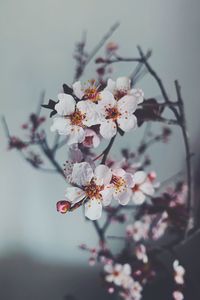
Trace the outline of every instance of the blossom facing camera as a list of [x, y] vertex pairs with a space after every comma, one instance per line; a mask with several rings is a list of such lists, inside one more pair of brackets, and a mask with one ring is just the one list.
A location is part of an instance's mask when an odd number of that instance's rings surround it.
[[58, 201], [56, 205], [57, 211], [63, 214], [67, 213], [71, 207], [71, 203], [69, 201], [61, 200], [62, 201]]

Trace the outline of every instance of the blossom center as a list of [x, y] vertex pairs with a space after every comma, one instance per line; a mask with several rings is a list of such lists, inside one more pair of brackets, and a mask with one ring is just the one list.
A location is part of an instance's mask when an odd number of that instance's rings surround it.
[[111, 181], [112, 184], [114, 185], [116, 193], [117, 192], [122, 191], [124, 189], [125, 189], [126, 184], [125, 180], [121, 177], [114, 175], [113, 174]]
[[92, 198], [101, 199], [102, 197], [100, 193], [103, 189], [104, 187], [102, 184], [101, 186], [97, 185], [93, 179], [92, 179], [89, 185], [86, 186], [84, 190], [86, 194], [87, 197], [91, 199]]
[[100, 99], [100, 94], [97, 87], [93, 86], [91, 87], [89, 87], [84, 90], [84, 96], [87, 100], [88, 99], [93, 102], [98, 102]]
[[139, 184], [135, 184], [135, 185], [132, 189], [133, 192], [136, 192], [140, 190], [140, 185]]
[[122, 114], [118, 111], [117, 107], [110, 107], [106, 108], [106, 119], [113, 119], [111, 120], [116, 121], [121, 115]]
[[75, 125], [78, 126], [83, 127], [83, 121], [85, 117], [84, 113], [83, 115], [79, 110], [76, 110], [75, 112], [70, 115], [70, 117], [71, 125]]
[[119, 90], [116, 90], [114, 93], [114, 98], [118, 101], [119, 100], [126, 95], [127, 95], [127, 90], [121, 90], [123, 89]]

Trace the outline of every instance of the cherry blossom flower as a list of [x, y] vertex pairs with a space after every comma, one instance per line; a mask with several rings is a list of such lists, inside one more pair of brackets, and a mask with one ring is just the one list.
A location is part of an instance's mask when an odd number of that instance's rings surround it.
[[83, 99], [87, 102], [85, 103], [89, 103], [94, 102], [92, 103], [97, 103], [101, 100], [109, 95], [110, 94], [106, 91], [100, 91], [99, 86], [97, 86], [95, 80], [90, 80], [85, 84], [83, 84], [79, 81], [78, 81], [73, 84], [73, 91], [76, 97], [80, 98], [78, 99]]
[[140, 89], [131, 89], [131, 80], [127, 77], [120, 77], [115, 81], [111, 80], [113, 79], [108, 79], [106, 88], [105, 89], [106, 91], [110, 91], [114, 96], [117, 101], [123, 97], [127, 95], [133, 96], [137, 103], [138, 104], [142, 103], [144, 99], [144, 94], [142, 90]]
[[138, 260], [141, 260], [145, 265], [148, 261], [148, 257], [146, 252], [146, 248], [143, 244], [139, 244], [141, 245], [136, 246], [135, 251], [136, 256]]
[[132, 198], [133, 202], [137, 205], [139, 205], [143, 204], [146, 198], [146, 196], [152, 196], [154, 193], [154, 187], [152, 183], [147, 174], [143, 171], [138, 171], [133, 175], [133, 179], [135, 183], [135, 184], [132, 190], [133, 191]]
[[175, 282], [179, 285], [183, 285], [184, 283], [184, 279], [185, 271], [184, 267], [180, 265], [178, 260], [175, 260], [173, 264], [173, 268], [175, 272], [174, 277]]
[[99, 146], [100, 142], [100, 138], [96, 133], [94, 130], [90, 129], [85, 129], [85, 138], [83, 142], [82, 143], [84, 147], [91, 148], [91, 147], [95, 148]]
[[73, 205], [82, 200], [85, 199], [85, 216], [92, 220], [96, 220], [101, 217], [102, 209], [102, 205], [109, 205], [111, 200], [112, 194], [112, 189], [110, 183], [112, 176], [111, 170], [105, 165], [100, 165], [96, 167], [94, 172], [89, 163], [85, 162], [81, 162], [83, 163], [78, 163], [74, 164], [71, 177], [72, 181], [76, 186], [72, 187], [68, 187], [65, 195]]
[[159, 220], [158, 221], [152, 229], [152, 237], [155, 241], [156, 240], [162, 237], [164, 234], [168, 226], [168, 214], [165, 210], [161, 215]]
[[104, 91], [104, 93], [107, 93], [105, 97], [104, 97], [98, 102], [97, 106], [97, 110], [100, 115], [100, 133], [105, 139], [109, 139], [116, 135], [117, 131], [117, 127], [118, 127], [125, 132], [127, 132], [137, 127], [137, 119], [133, 113], [134, 113], [137, 107], [137, 101], [134, 96], [126, 95], [118, 101], [116, 101], [112, 93]]
[[173, 294], [173, 299], [176, 300], [183, 300], [184, 298], [184, 296], [182, 292], [178, 291], [174, 291]]
[[129, 264], [126, 264], [122, 265], [117, 263], [113, 265], [111, 264], [106, 264], [104, 267], [104, 271], [108, 274], [105, 276], [105, 280], [110, 283], [114, 283], [117, 286], [122, 286], [127, 277], [128, 279], [131, 273], [131, 268]]
[[126, 289], [120, 292], [120, 295], [123, 299], [128, 300], [140, 300], [142, 298], [142, 294], [141, 293], [143, 288], [142, 287], [140, 283], [134, 280], [132, 280], [131, 284], [128, 289]]
[[59, 94], [58, 96], [59, 102], [55, 105], [55, 109], [59, 116], [53, 119], [53, 124], [51, 127], [51, 131], [58, 131], [59, 134], [68, 136], [68, 144], [80, 143], [84, 141], [85, 137], [85, 133], [84, 129], [87, 125], [89, 127], [97, 123], [98, 118], [93, 103], [89, 103], [85, 101], [81, 101], [76, 104], [76, 102], [72, 96], [67, 94]]
[[148, 232], [150, 227], [150, 223], [144, 222], [140, 221], [142, 220], [138, 220], [133, 223], [135, 224], [129, 224], [126, 228], [126, 232], [128, 236], [128, 237], [132, 237], [134, 241], [138, 242], [139, 241], [143, 239], [147, 238]]
[[111, 181], [113, 188], [113, 198], [117, 200], [118, 200], [121, 205], [126, 205], [129, 201], [131, 197], [132, 193], [132, 191], [131, 189], [134, 185], [133, 177], [132, 174], [126, 172], [121, 168], [117, 168], [119, 169], [112, 169], [112, 177]]

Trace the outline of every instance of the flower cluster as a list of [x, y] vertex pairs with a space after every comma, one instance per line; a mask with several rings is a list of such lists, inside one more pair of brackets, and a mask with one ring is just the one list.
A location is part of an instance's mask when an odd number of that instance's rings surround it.
[[110, 260], [108, 263], [104, 265], [105, 279], [105, 281], [109, 284], [108, 291], [108, 292], [113, 293], [117, 287], [118, 290], [119, 288], [119, 294], [123, 299], [128, 300], [139, 300], [142, 298], [142, 294], [141, 294], [143, 289], [141, 284], [137, 281], [133, 279], [132, 272], [132, 270], [130, 264], [125, 264], [123, 265], [118, 263], [114, 263]]
[[[64, 93], [58, 94], [58, 101], [55, 105], [54, 109], [58, 116], [54, 118], [51, 128], [52, 131], [56, 131], [61, 135], [66, 135], [68, 138], [68, 145], [76, 143], [82, 143], [85, 141], [86, 145], [88, 140], [93, 139], [93, 135], [92, 130], [102, 138], [109, 139], [116, 135], [117, 131], [122, 130], [123, 132], [127, 132], [137, 127], [137, 120], [134, 114], [139, 104], [143, 102], [143, 92], [139, 89], [132, 89], [130, 79], [125, 77], [121, 77], [114, 81], [109, 79], [106, 87], [102, 89], [101, 87], [95, 84], [95, 81], [91, 80], [87, 84], [83, 84], [79, 81], [75, 82], [69, 91], [69, 94]], [[90, 129], [90, 134], [88, 133], [88, 129]]]
[[174, 280], [176, 285], [176, 289], [173, 293], [173, 299], [176, 300], [183, 300], [184, 298], [183, 292], [182, 292], [185, 280], [184, 281], [185, 270], [183, 266], [179, 264], [179, 261], [177, 260], [175, 260], [173, 264], [174, 274]]

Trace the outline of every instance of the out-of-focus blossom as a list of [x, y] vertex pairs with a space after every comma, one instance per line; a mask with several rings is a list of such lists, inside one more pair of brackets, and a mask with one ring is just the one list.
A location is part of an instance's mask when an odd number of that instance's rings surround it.
[[108, 42], [110, 43], [107, 43], [106, 47], [106, 51], [108, 54], [112, 54], [116, 52], [118, 50], [119, 46], [117, 43], [113, 42]]
[[133, 179], [135, 184], [132, 190], [133, 191], [132, 198], [133, 202], [137, 205], [139, 205], [143, 204], [146, 198], [146, 196], [152, 196], [154, 193], [154, 187], [151, 180], [149, 178], [147, 174], [143, 171], [138, 171], [133, 175]]
[[177, 260], [175, 260], [173, 264], [174, 274], [174, 278], [175, 282], [179, 285], [183, 285], [184, 284], [184, 280], [185, 270], [183, 266], [179, 264], [179, 261]]
[[155, 241], [156, 240], [162, 237], [164, 234], [168, 226], [168, 214], [165, 210], [161, 215], [159, 219], [152, 229], [152, 237]]
[[97, 106], [97, 110], [100, 115], [100, 133], [104, 138], [109, 139], [116, 135], [117, 131], [117, 126], [125, 132], [127, 132], [137, 127], [137, 119], [133, 113], [134, 113], [137, 107], [137, 100], [134, 96], [126, 95], [120, 99], [121, 100], [116, 101], [112, 93], [108, 91], [102, 92], [107, 94], [98, 102]]
[[129, 264], [126, 264], [122, 265], [117, 263], [115, 264], [107, 264], [104, 266], [104, 270], [106, 273], [105, 280], [110, 283], [114, 283], [117, 286], [122, 286], [126, 279], [129, 279], [131, 272], [131, 268]]
[[146, 247], [142, 244], [138, 245], [137, 245], [135, 249], [135, 254], [138, 260], [141, 260], [145, 265], [148, 261], [148, 258], [146, 250]]
[[67, 94], [59, 94], [58, 96], [59, 102], [55, 105], [55, 109], [59, 116], [53, 119], [53, 124], [51, 127], [51, 131], [58, 131], [59, 134], [68, 136], [67, 144], [69, 145], [76, 143], [80, 143], [84, 141], [85, 137], [85, 132], [84, 128], [88, 126], [89, 127], [98, 123], [98, 119], [96, 111], [94, 107], [95, 104], [91, 102], [81, 101], [76, 104], [76, 102], [72, 96]]
[[85, 214], [89, 219], [94, 220], [101, 218], [102, 209], [102, 205], [109, 205], [112, 197], [112, 189], [110, 183], [112, 176], [111, 170], [107, 166], [103, 165], [97, 166], [95, 170], [93, 170], [88, 162], [84, 162], [82, 163], [78, 163], [74, 164], [71, 176], [72, 181], [76, 186], [67, 188], [65, 196], [68, 198], [73, 205], [84, 199], [85, 199]]
[[85, 132], [85, 138], [82, 143], [84, 147], [91, 148], [91, 147], [95, 148], [99, 146], [100, 142], [100, 138], [96, 133], [94, 130], [90, 129], [86, 129]]
[[178, 291], [174, 291], [173, 294], [173, 299], [176, 300], [183, 300], [184, 298], [184, 296], [182, 292]]
[[134, 241], [138, 242], [139, 241], [143, 239], [146, 239], [148, 235], [148, 233], [150, 226], [151, 223], [150, 222], [146, 222], [143, 220], [138, 220], [133, 223], [135, 224], [131, 224], [126, 227], [126, 232], [128, 237], [132, 237]]

